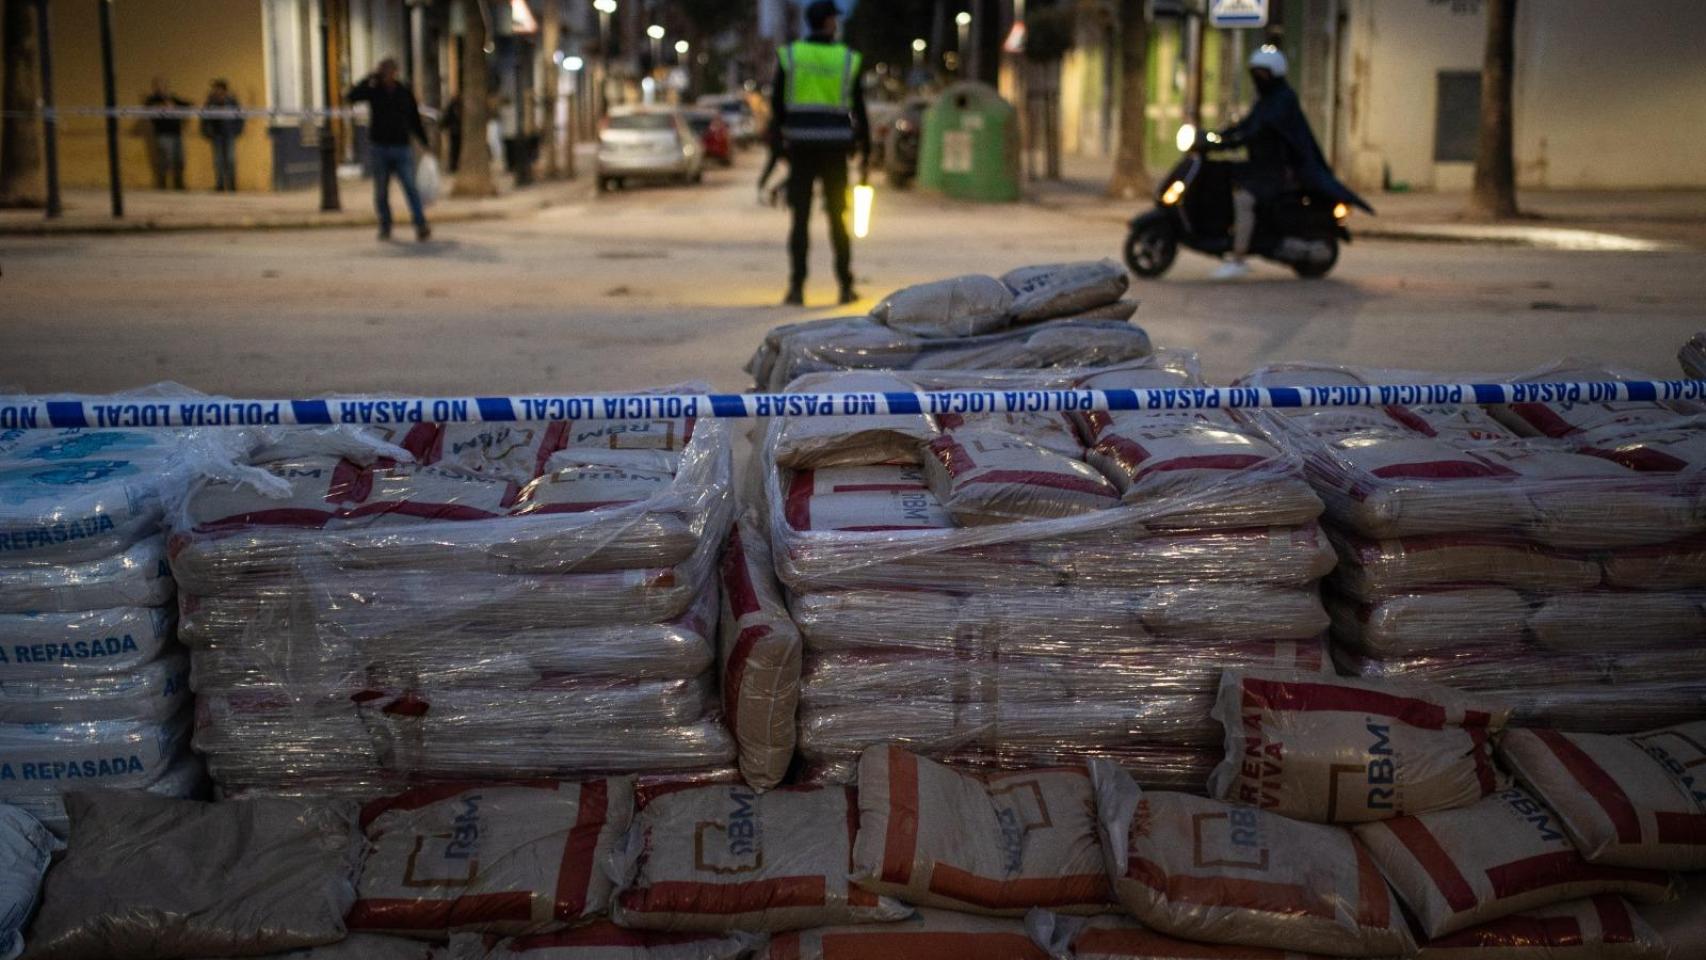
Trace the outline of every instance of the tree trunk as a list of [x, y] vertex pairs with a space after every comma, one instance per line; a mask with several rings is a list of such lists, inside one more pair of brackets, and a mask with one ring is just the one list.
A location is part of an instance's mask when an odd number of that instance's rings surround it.
[[548, 180], [559, 178], [562, 174], [558, 156], [556, 116], [562, 70], [555, 57], [560, 38], [560, 21], [556, 2], [546, 4], [546, 13], [540, 24], [541, 29], [538, 62], [539, 67], [538, 98], [542, 106], [538, 130], [540, 138], [542, 157], [541, 177]]
[[1494, 218], [1511, 218], [1517, 216], [1514, 167], [1512, 90], [1514, 59], [1514, 28], [1517, 0], [1487, 0], [1488, 18], [1482, 78], [1479, 135], [1473, 185], [1472, 205], [1474, 213]]
[[494, 197], [498, 193], [492, 171], [492, 159], [487, 136], [489, 112], [487, 37], [486, 22], [481, 9], [482, 0], [462, 0], [466, 25], [462, 45], [462, 85], [460, 91], [462, 110], [462, 143], [454, 187], [455, 195], [463, 197]]
[[1110, 197], [1132, 200], [1147, 196], [1152, 188], [1152, 180], [1145, 161], [1147, 91], [1146, 87], [1148, 30], [1145, 14], [1146, 0], [1119, 0], [1120, 70], [1118, 142], [1113, 175], [1108, 190]]
[[3, 74], [0, 78], [0, 122], [0, 208], [41, 208], [44, 204], [41, 118], [34, 115], [40, 95], [35, 0], [0, 0], [4, 10], [0, 15], [0, 32], [4, 61]]

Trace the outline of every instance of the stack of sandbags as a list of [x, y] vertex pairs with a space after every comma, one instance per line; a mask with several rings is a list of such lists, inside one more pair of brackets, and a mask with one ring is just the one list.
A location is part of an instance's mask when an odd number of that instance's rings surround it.
[[1013, 369], [1095, 367], [1147, 357], [1152, 351], [1146, 332], [1129, 322], [1138, 305], [1122, 298], [1130, 282], [1123, 268], [1109, 260], [1018, 268], [999, 278], [973, 274], [901, 289], [880, 302], [869, 317], [835, 318], [782, 325], [771, 330], [746, 366], [760, 389], [776, 391], [807, 373], [857, 369]]
[[192, 711], [186, 653], [175, 643], [174, 582], [167, 564], [162, 519], [169, 503], [189, 483], [196, 442], [184, 432], [66, 428], [0, 432], [0, 800], [22, 806], [56, 832], [65, 832], [62, 792], [110, 787], [144, 788], [169, 796], [189, 796], [200, 787], [202, 772], [188, 750]]
[[[1601, 403], [1590, 396], [1536, 395], [1535, 401], [1485, 408], [1454, 389], [1379, 392], [1382, 383], [1446, 383], [1511, 379], [1489, 375], [1446, 375], [1302, 365], [1263, 368], [1245, 379], [1246, 385], [1295, 388], [1322, 398], [1371, 391], [1387, 405], [1274, 409], [1245, 413], [1270, 441], [1296, 452], [1327, 508], [1328, 528], [1341, 562], [1327, 584], [1336, 660], [1343, 671], [1364, 676], [1423, 678], [1494, 694], [1514, 707], [1513, 724], [1632, 731], [1693, 718], [1706, 692], [1706, 564], [1701, 563], [1706, 517], [1700, 478], [1706, 463], [1706, 428], [1690, 406], [1652, 402]], [[1611, 371], [1581, 365], [1552, 367], [1513, 379], [1540, 381], [1606, 381], [1620, 378]]]
[[[1321, 638], [1327, 624], [1314, 584], [1332, 566], [1332, 549], [1313, 522], [1321, 507], [1290, 458], [1219, 411], [992, 414], [966, 406], [935, 414], [772, 419], [762, 451], [771, 544], [806, 651], [800, 698], [800, 751], [817, 777], [845, 781], [864, 746], [893, 741], [934, 757], [1002, 766], [1031, 766], [1102, 755], [1123, 759], [1148, 783], [1201, 788], [1220, 736], [1208, 713], [1221, 668], [1253, 664], [1329, 671]], [[1097, 371], [899, 374], [854, 373], [809, 375], [789, 387], [801, 391], [1029, 390], [1078, 387], [1104, 389], [1200, 384], [1190, 355], [1171, 354]]]
[[729, 766], [736, 752], [716, 708], [717, 559], [731, 519], [729, 435], [719, 421], [665, 420], [418, 425], [396, 439], [414, 462], [330, 456], [305, 443], [281, 443], [254, 464], [285, 489], [283, 497], [214, 479], [193, 488], [175, 526], [171, 558], [184, 590], [182, 632], [191, 654], [198, 709], [195, 744], [225, 791], [343, 792], [369, 797], [415, 781], [558, 776], [583, 773], [693, 771]]

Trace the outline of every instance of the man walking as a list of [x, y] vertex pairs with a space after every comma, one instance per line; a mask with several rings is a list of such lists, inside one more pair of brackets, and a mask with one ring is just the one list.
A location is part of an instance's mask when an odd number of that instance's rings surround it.
[[379, 223], [379, 240], [390, 240], [392, 227], [389, 191], [391, 177], [394, 173], [402, 185], [418, 241], [427, 241], [431, 235], [415, 180], [416, 162], [410, 143], [412, 137], [426, 148], [428, 141], [416, 100], [408, 86], [399, 80], [399, 68], [395, 59], [387, 58], [380, 63], [377, 71], [366, 78], [349, 92], [347, 99], [352, 102], [367, 102], [370, 106], [369, 140], [375, 190], [374, 201]]
[[851, 246], [846, 219], [849, 154], [858, 151], [862, 182], [867, 173], [870, 144], [868, 121], [860, 79], [861, 56], [836, 40], [840, 14], [833, 0], [814, 0], [804, 12], [810, 36], [778, 50], [779, 62], [772, 95], [772, 146], [786, 155], [789, 165], [787, 195], [792, 217], [788, 245], [792, 271], [784, 305], [802, 305], [808, 258], [808, 224], [815, 183], [822, 182], [824, 208], [828, 217], [841, 305], [857, 301], [851, 269]]
[[[169, 182], [172, 189], [182, 191], [186, 189], [184, 178], [184, 153], [182, 137], [183, 119], [176, 116], [157, 116], [151, 118], [154, 164], [155, 189], [166, 190]], [[188, 108], [194, 104], [172, 93], [164, 77], [154, 77], [151, 94], [144, 100], [144, 106], [167, 109]]]
[[[241, 116], [203, 116], [200, 121], [200, 133], [209, 141], [213, 157], [216, 192], [236, 191], [235, 145], [245, 126], [245, 118]], [[209, 94], [204, 104], [204, 109], [220, 111], [234, 111], [240, 109], [239, 101], [231, 92], [227, 80], [217, 79], [212, 82]]]

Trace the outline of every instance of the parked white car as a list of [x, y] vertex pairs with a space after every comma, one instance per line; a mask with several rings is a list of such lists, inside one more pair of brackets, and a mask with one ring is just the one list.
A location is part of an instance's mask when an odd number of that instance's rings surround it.
[[673, 109], [615, 111], [600, 134], [597, 158], [597, 183], [600, 191], [625, 186], [629, 179], [659, 179], [696, 184], [702, 177], [704, 154], [699, 138], [693, 134], [681, 112]]

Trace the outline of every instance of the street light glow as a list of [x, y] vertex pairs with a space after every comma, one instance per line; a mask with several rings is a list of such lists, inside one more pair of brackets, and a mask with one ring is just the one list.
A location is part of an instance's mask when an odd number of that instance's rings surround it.
[[562, 62], [562, 66], [565, 71], [574, 72], [580, 71], [584, 66], [584, 61], [582, 57], [572, 55], [564, 58]]
[[686, 40], [678, 40], [674, 46], [675, 52], [679, 55], [683, 55], [687, 54], [690, 48], [690, 43]]
[[593, 7], [597, 12], [608, 15], [614, 14], [617, 9], [617, 0], [593, 0]]
[[927, 43], [925, 39], [921, 38], [917, 38], [912, 41], [912, 49], [914, 53], [922, 54], [927, 48]]
[[647, 28], [647, 36], [654, 40], [662, 40], [666, 33], [665, 28], [660, 25], [654, 24]]
[[968, 12], [962, 11], [955, 16], [955, 23], [960, 27], [968, 27], [972, 21], [972, 15]]

